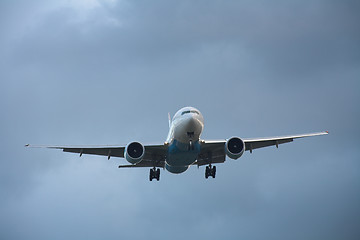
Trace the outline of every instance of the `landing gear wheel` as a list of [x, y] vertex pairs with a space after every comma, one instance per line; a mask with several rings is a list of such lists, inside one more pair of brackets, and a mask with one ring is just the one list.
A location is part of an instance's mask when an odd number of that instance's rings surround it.
[[208, 178], [210, 174], [210, 170], [209, 166], [206, 166], [205, 173], [205, 178], [207, 179]]
[[160, 179], [160, 169], [157, 169], [156, 172], [156, 178], [158, 182]]
[[212, 174], [211, 174], [214, 179], [216, 175], [216, 167], [215, 165], [212, 169]]
[[158, 182], [160, 179], [160, 169], [156, 169], [155, 167], [151, 169], [150, 168], [149, 179], [151, 181], [155, 178]]
[[216, 174], [216, 166], [214, 166], [208, 165], [210, 166], [206, 166], [205, 173], [205, 177], [206, 179], [210, 176], [214, 178], [215, 178]]
[[154, 170], [152, 169], [150, 169], [149, 179], [151, 182], [154, 177]]

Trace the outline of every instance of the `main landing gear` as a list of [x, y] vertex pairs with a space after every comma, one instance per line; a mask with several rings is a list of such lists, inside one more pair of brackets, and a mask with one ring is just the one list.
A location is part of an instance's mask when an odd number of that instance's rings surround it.
[[155, 167], [151, 169], [150, 168], [149, 180], [151, 181], [155, 178], [158, 182], [160, 179], [160, 169], [156, 169], [156, 167]]
[[210, 165], [206, 167], [205, 172], [205, 176], [206, 180], [209, 176], [213, 176], [211, 177], [215, 178], [216, 172], [216, 166], [212, 166], [210, 163]]

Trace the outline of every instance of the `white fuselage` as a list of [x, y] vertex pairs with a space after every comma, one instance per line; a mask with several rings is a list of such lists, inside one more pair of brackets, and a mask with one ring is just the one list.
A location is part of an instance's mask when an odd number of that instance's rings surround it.
[[200, 152], [200, 145], [199, 141], [204, 125], [204, 120], [202, 115], [198, 109], [191, 107], [186, 107], [181, 109], [175, 114], [171, 123], [169, 133], [166, 141], [169, 145], [168, 156], [166, 160], [166, 169], [171, 172], [176, 173], [180, 173], [186, 170], [189, 166], [195, 162], [197, 157]]

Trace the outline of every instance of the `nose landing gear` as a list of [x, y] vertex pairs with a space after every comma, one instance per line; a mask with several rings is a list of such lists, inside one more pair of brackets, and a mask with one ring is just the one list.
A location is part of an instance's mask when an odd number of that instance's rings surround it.
[[192, 141], [192, 140], [189, 141], [188, 150], [190, 151], [194, 150], [194, 145]]
[[155, 167], [151, 169], [150, 168], [149, 180], [151, 181], [155, 178], [158, 182], [160, 179], [160, 169], [156, 169], [156, 167]]
[[216, 166], [212, 166], [210, 163], [210, 165], [206, 167], [205, 172], [205, 177], [206, 179], [210, 176], [214, 178], [215, 178], [216, 174]]

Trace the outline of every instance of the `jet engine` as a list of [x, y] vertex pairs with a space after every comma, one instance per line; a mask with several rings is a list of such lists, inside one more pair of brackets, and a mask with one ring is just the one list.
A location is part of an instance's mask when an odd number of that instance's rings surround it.
[[241, 157], [245, 150], [245, 143], [240, 138], [236, 137], [231, 137], [233, 138], [228, 139], [225, 144], [225, 151], [228, 157], [232, 159], [237, 159]]
[[131, 142], [125, 147], [125, 151], [124, 156], [125, 154], [125, 159], [132, 164], [136, 164], [140, 162], [143, 158], [145, 153], [145, 149], [143, 145], [141, 143], [137, 142]]

